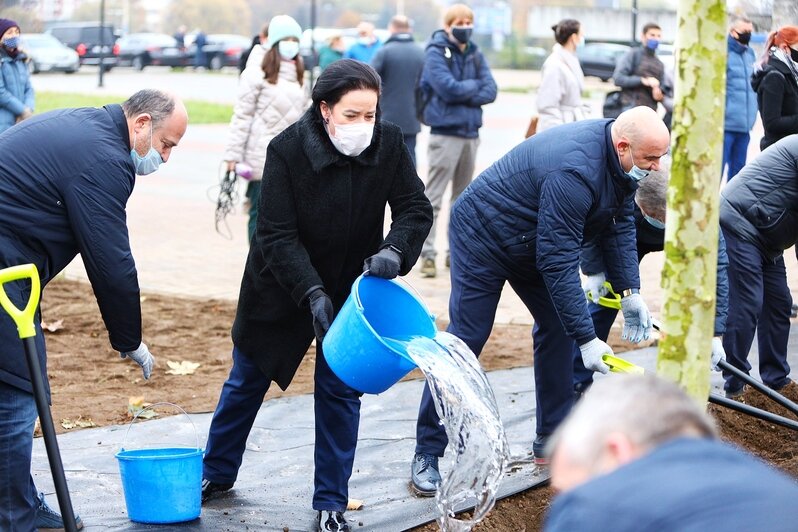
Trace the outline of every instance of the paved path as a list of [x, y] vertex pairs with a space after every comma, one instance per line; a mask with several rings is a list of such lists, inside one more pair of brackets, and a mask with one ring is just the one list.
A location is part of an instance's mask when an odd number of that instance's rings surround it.
[[[156, 174], [139, 178], [128, 208], [131, 241], [143, 290], [208, 298], [236, 299], [247, 252], [245, 213], [238, 212], [228, 218], [233, 240], [225, 239], [214, 231], [215, 190], [227, 129], [226, 125], [191, 125], [182, 143]], [[186, 98], [209, 98], [230, 103], [235, 97], [236, 77], [230, 73], [213, 74], [171, 73], [164, 69], [148, 69], [144, 74], [121, 69], [107, 76], [105, 89], [96, 89], [96, 78], [88, 72], [72, 76], [37, 76], [33, 77], [36, 90], [59, 90], [121, 95], [146, 86], [156, 86], [173, 90]], [[528, 93], [501, 91], [495, 104], [486, 106], [477, 163], [477, 174], [522, 140], [529, 118], [534, 113], [534, 96]], [[416, 270], [406, 277], [437, 317], [447, 318], [449, 282], [445, 269], [434, 279], [422, 279]], [[647, 256], [640, 267], [644, 295], [652, 310], [658, 311], [661, 301], [659, 278], [664, 260], [662, 252]], [[531, 316], [509, 287], [502, 296], [495, 323], [531, 324]], [[496, 77], [501, 88], [536, 87], [540, 74], [530, 71], [496, 71]], [[588, 87], [595, 116], [599, 116], [603, 93], [612, 86], [589, 78]], [[419, 174], [426, 178], [426, 147], [428, 137], [426, 127], [418, 139]], [[792, 250], [785, 253], [791, 286], [798, 291], [798, 264]], [[78, 258], [65, 272], [68, 277], [86, 279], [82, 263]], [[443, 256], [446, 224], [438, 225], [438, 244]], [[762, 125], [757, 125], [750, 151], [752, 156], [756, 153]], [[444, 202], [442, 215], [448, 215], [448, 201]]]

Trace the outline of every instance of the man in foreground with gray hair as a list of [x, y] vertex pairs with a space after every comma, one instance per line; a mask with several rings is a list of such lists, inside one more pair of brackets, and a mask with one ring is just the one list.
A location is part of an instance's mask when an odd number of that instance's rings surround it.
[[[169, 156], [186, 131], [188, 116], [180, 99], [156, 90], [141, 90], [122, 103], [96, 108], [61, 109], [35, 116], [0, 134], [0, 269], [32, 262], [37, 268], [43, 289], [80, 252], [114, 350], [138, 363], [145, 379], [149, 379], [155, 361], [142, 340], [140, 298], [135, 264], [130, 249], [125, 209], [137, 176], [154, 172]], [[63, 520], [38, 494], [30, 473], [34, 424], [37, 414], [31, 379], [14, 321], [5, 313], [0, 311], [0, 530], [64, 530]], [[29, 283], [18, 281], [4, 284], [5, 291], [16, 308], [25, 308], [30, 292]], [[49, 396], [44, 339], [41, 329], [41, 314], [37, 308], [35, 319], [37, 349], [43, 380]], [[79, 530], [83, 526], [80, 517], [76, 518]]]
[[[661, 168], [657, 171], [652, 171], [646, 179], [641, 181], [635, 193], [634, 214], [638, 265], [648, 253], [664, 250], [667, 193], [671, 161], [669, 156], [661, 161]], [[602, 248], [596, 241], [582, 248], [581, 268], [586, 277], [582, 287], [589, 302], [589, 309], [597, 337], [606, 342], [618, 311], [598, 304], [600, 297], [609, 293], [603, 283], [608, 279], [615, 288], [617, 284], [615, 279], [605, 277], [606, 268], [602, 259]], [[728, 260], [723, 232], [719, 229], [717, 265], [716, 300], [714, 331], [712, 346], [711, 367], [716, 370], [718, 362], [726, 357], [722, 342], [728, 312], [729, 300]], [[577, 398], [593, 383], [593, 370], [587, 369], [583, 363], [580, 350], [575, 346], [573, 350], [574, 366], [574, 391]]]
[[553, 502], [544, 527], [545, 532], [646, 531], [765, 530], [769, 532], [793, 531], [798, 521], [798, 483], [747, 454], [717, 440], [713, 422], [699, 406], [676, 385], [651, 375], [622, 375], [597, 382], [574, 409], [550, 440], [552, 486], [562, 492]]

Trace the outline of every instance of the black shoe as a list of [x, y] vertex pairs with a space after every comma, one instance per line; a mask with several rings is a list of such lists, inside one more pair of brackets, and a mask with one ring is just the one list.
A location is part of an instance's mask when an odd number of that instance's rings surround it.
[[574, 385], [574, 403], [578, 402], [589, 389], [593, 383], [592, 380], [587, 382], [578, 383]]
[[429, 497], [434, 496], [441, 481], [441, 477], [439, 472], [438, 457], [430, 454], [420, 453], [416, 453], [411, 466], [411, 487], [414, 492], [420, 496]]
[[[44, 493], [40, 493], [38, 497], [38, 503], [36, 512], [35, 525], [36, 529], [42, 531], [64, 531], [65, 529], [63, 520], [61, 515], [48, 506], [44, 499]], [[80, 517], [75, 514], [75, 524], [77, 530], [81, 530], [84, 526]]]
[[737, 399], [741, 398], [744, 394], [746, 389], [746, 385], [744, 385], [738, 389], [732, 390], [725, 390], [725, 397], [729, 399]]
[[223, 484], [213, 482], [203, 478], [202, 483], [202, 492], [201, 499], [202, 503], [216, 497], [220, 494], [229, 491], [233, 486], [232, 482]]
[[349, 532], [350, 528], [348, 523], [345, 518], [343, 512], [327, 511], [318, 511], [318, 530], [322, 532]]
[[537, 435], [533, 443], [534, 463], [539, 466], [549, 466], [549, 457], [546, 453], [546, 449], [549, 437], [549, 435]]
[[798, 317], [798, 304], [793, 304], [791, 307], [791, 318], [795, 318]]

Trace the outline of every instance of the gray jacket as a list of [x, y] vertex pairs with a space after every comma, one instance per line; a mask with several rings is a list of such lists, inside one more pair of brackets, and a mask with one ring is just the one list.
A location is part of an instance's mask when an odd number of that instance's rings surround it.
[[767, 148], [745, 166], [721, 192], [720, 209], [720, 220], [724, 233], [733, 235], [742, 240], [756, 245], [766, 258], [775, 259], [798, 241], [798, 133], [784, 138]]
[[404, 135], [414, 135], [420, 131], [420, 123], [416, 117], [415, 96], [416, 84], [424, 64], [424, 51], [413, 39], [412, 35], [408, 33], [392, 35], [372, 58], [371, 64], [382, 78], [382, 94], [380, 100], [381, 111], [383, 120], [394, 123], [400, 127]]

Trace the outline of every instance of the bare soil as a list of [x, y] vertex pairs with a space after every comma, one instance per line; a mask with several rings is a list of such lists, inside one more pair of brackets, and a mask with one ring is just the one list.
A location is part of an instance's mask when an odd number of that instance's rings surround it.
[[[124, 424], [130, 420], [128, 405], [132, 397], [149, 404], [162, 401], [178, 404], [190, 412], [210, 412], [215, 408], [222, 385], [229, 373], [232, 345], [229, 332], [235, 314], [235, 302], [219, 300], [205, 300], [150, 294], [142, 295], [144, 339], [157, 359], [152, 378], [145, 382], [136, 363], [121, 359], [110, 346], [91, 287], [85, 283], [59, 279], [47, 285], [42, 303], [43, 323], [51, 326], [61, 322], [58, 330], [45, 332], [48, 351], [48, 372], [53, 398], [52, 411], [58, 433], [69, 431], [64, 426]], [[793, 431], [711, 405], [709, 411], [717, 420], [723, 437], [798, 477], [798, 439]], [[541, 530], [543, 519], [553, 494], [551, 488], [545, 487], [499, 501], [493, 511], [475, 530], [480, 531], [512, 532]], [[486, 371], [532, 365], [531, 333], [528, 326], [501, 325], [495, 327], [480, 359]], [[265, 399], [312, 392], [315, 348], [311, 347], [288, 391], [282, 392], [274, 385]], [[783, 415], [789, 412], [749, 389], [741, 400]], [[192, 375], [170, 375], [168, 361], [176, 363], [186, 361], [200, 364]], [[616, 337], [611, 337], [609, 343], [618, 353], [629, 348]], [[785, 395], [798, 402], [798, 386], [792, 385]], [[434, 524], [416, 529], [424, 532], [438, 530]], [[414, 371], [406, 379], [422, 378], [420, 372]]]

